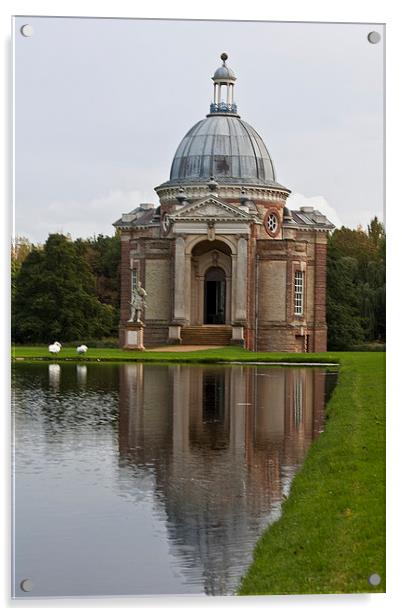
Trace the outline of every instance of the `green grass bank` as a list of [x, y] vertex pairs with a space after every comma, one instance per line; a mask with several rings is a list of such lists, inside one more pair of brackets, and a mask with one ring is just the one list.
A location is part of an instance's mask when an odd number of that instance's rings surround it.
[[[301, 470], [294, 479], [289, 497], [284, 504], [281, 518], [266, 530], [256, 546], [252, 563], [237, 592], [241, 595], [385, 592], [385, 353], [339, 353], [340, 369], [338, 384], [326, 409], [327, 418], [325, 432], [312, 445]], [[372, 572], [381, 575], [381, 583], [374, 587], [367, 582]]]
[[254, 353], [235, 346], [183, 352], [179, 346], [177, 352], [132, 351], [127, 351], [117, 348], [89, 348], [86, 354], [79, 355], [74, 347], [63, 347], [59, 354], [53, 355], [49, 352], [47, 346], [13, 346], [11, 355], [14, 361], [30, 360], [35, 361], [79, 361], [88, 362], [92, 361], [135, 362], [190, 362], [205, 363], [221, 361], [268, 361], [272, 362], [283, 361], [295, 363], [304, 362], [339, 363], [339, 353], [303, 354], [269, 353]]
[[[293, 481], [289, 498], [284, 502], [282, 517], [265, 531], [255, 548], [252, 564], [242, 580], [237, 593], [246, 595], [385, 592], [385, 352], [338, 352], [315, 354], [254, 353], [234, 347], [187, 352], [129, 352], [118, 349], [90, 348], [85, 356], [78, 356], [75, 349], [66, 347], [55, 357], [51, 356], [45, 346], [35, 347], [18, 346], [13, 348], [12, 357], [14, 361], [125, 361], [211, 363], [220, 361], [311, 362], [340, 364], [338, 384], [326, 408], [326, 427], [324, 433], [312, 445], [302, 468]], [[367, 582], [372, 572], [381, 575], [381, 583], [374, 587]]]

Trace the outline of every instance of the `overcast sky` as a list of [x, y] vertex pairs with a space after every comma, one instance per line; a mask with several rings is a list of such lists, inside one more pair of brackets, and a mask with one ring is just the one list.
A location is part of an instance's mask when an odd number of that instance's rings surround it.
[[[316, 205], [337, 225], [367, 225], [373, 216], [383, 219], [383, 26], [336, 24], [95, 19], [30, 17], [15, 19], [15, 233], [42, 243], [50, 232], [70, 233], [75, 238], [114, 233], [113, 222], [142, 202], [158, 202], [154, 187], [168, 179], [174, 153], [185, 133], [208, 113], [213, 91], [211, 76], [219, 64], [222, 50], [229, 54], [228, 64], [236, 73], [235, 97], [241, 117], [253, 126], [264, 139], [275, 165], [278, 181], [293, 191], [288, 203], [293, 209], [304, 203]], [[381, 33], [382, 41], [375, 46], [367, 41], [367, 33], [374, 29]], [[19, 28], [25, 23], [33, 24], [34, 34], [29, 39], [20, 35]]]

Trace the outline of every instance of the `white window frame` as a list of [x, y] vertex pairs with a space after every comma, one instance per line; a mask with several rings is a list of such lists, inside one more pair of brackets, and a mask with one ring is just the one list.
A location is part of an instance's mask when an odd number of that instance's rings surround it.
[[299, 316], [303, 315], [304, 309], [304, 272], [301, 270], [296, 270], [294, 274], [294, 314]]

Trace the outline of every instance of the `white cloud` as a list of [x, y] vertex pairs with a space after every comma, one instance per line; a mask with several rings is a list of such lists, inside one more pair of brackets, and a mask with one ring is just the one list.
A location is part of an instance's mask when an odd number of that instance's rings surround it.
[[16, 207], [16, 233], [20, 235], [26, 233], [34, 241], [45, 241], [49, 233], [70, 233], [74, 240], [79, 237], [84, 238], [90, 237], [101, 233], [105, 235], [113, 235], [114, 229], [112, 225], [123, 213], [127, 213], [134, 209], [144, 200], [140, 191], [126, 191], [119, 189], [115, 189], [89, 200], [61, 200], [53, 201], [49, 204], [36, 209], [35, 217], [30, 219], [30, 232], [25, 229], [26, 221], [18, 218], [24, 209]]
[[343, 224], [336, 211], [322, 195], [307, 197], [305, 195], [298, 193], [292, 193], [287, 200], [287, 206], [292, 210], [298, 209], [303, 206], [312, 206], [323, 214], [338, 228]]

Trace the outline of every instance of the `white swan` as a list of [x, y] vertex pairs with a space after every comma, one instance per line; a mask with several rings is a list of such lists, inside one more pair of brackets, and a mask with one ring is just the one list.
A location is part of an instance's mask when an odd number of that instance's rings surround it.
[[85, 345], [81, 345], [76, 348], [77, 353], [82, 354], [86, 353], [88, 349], [89, 348]]
[[50, 345], [49, 345], [48, 349], [50, 353], [55, 354], [59, 353], [62, 347], [62, 345], [58, 342], [57, 341]]

